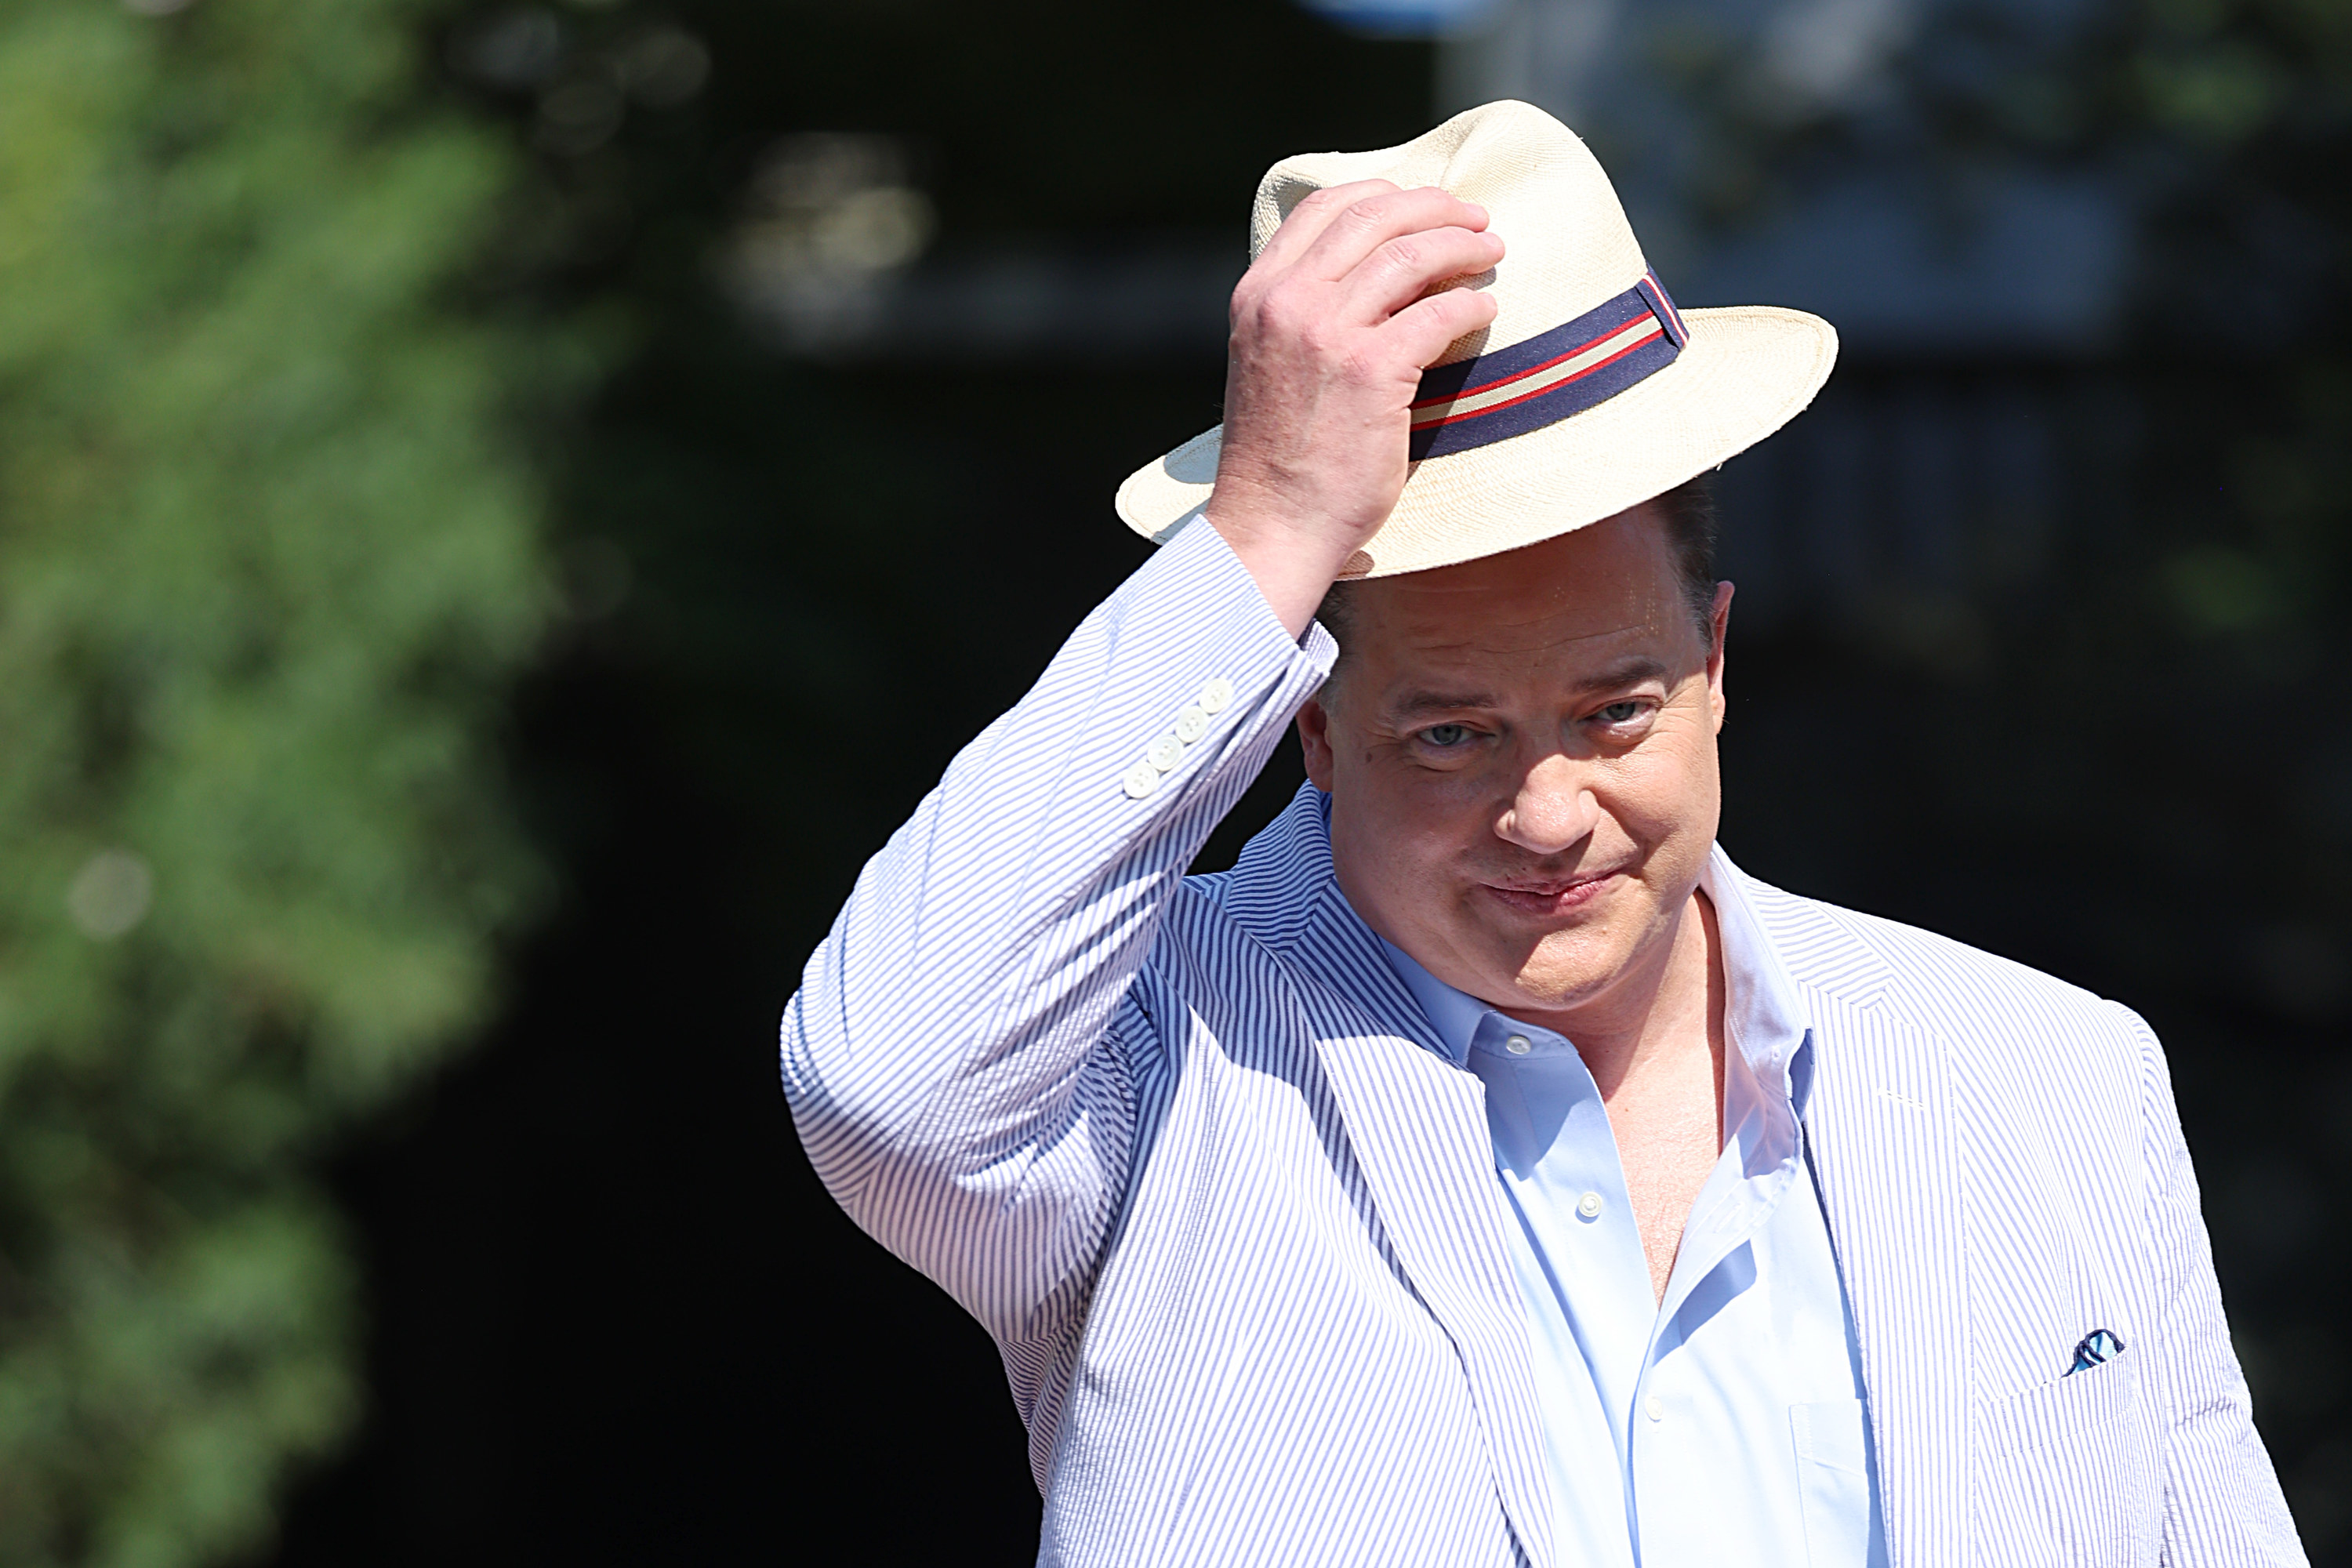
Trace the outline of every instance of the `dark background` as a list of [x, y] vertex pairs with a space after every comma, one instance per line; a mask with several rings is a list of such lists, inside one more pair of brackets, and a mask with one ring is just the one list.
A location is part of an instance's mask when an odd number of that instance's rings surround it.
[[[946, 1298], [853, 1229], [799, 1155], [776, 1082], [775, 1021], [853, 876], [967, 737], [1020, 694], [1068, 627], [1146, 555], [1108, 506], [1120, 477], [1216, 418], [1223, 374], [1212, 338], [1106, 354], [1072, 342], [980, 356], [952, 343], [830, 355], [779, 348], [727, 302], [709, 263], [765, 148], [800, 131], [884, 133], [909, 150], [948, 259], [1035, 235], [1108, 247], [1177, 234], [1240, 248], [1246, 199], [1265, 164], [1291, 151], [1402, 142], [1430, 121], [1429, 47], [1351, 37], [1279, 0], [1198, 0], [1182, 6], [708, 4], [666, 11], [709, 45], [709, 83], [685, 109], [632, 118], [593, 149], [547, 148], [544, 84], [468, 68], [467, 32], [512, 15], [484, 7], [446, 24], [446, 91], [538, 144], [535, 200], [479, 288], [507, 308], [623, 310], [635, 346], [583, 419], [548, 433], [564, 551], [592, 591], [528, 688], [511, 725], [511, 763], [562, 889], [552, 916], [512, 954], [505, 1016], [486, 1045], [337, 1166], [370, 1263], [373, 1408], [358, 1442], [296, 1496], [280, 1563], [711, 1560], [848, 1552], [867, 1562], [1030, 1562], [1038, 1514], [1021, 1436], [989, 1342]], [[2113, 89], [2170, 23], [2126, 8], [2068, 64], [2084, 117], [2040, 154], [2079, 161], [2127, 143], [2172, 160], [2148, 217], [2127, 331], [2094, 356], [1850, 354], [1819, 406], [1725, 477], [1727, 574], [1743, 585], [1731, 647], [1724, 843], [1748, 870], [1792, 889], [1942, 931], [2128, 1002], [2167, 1038], [2256, 1409], [2316, 1559], [2341, 1562], [2352, 1511], [2342, 1300], [2352, 1090], [2342, 872], [2352, 833], [2352, 746], [2340, 716], [2343, 442], [2340, 271], [2307, 279], [2286, 330], [2249, 342], [2179, 324], [2261, 269], [2281, 212], [2305, 225], [2290, 248], [2340, 254], [2342, 109], [2197, 142]], [[2276, 13], [2215, 9], [2224, 41], [2323, 70]], [[1204, 858], [1223, 861], [1297, 782], [1287, 749]], [[1763, 163], [1799, 170], [1839, 155], [1833, 136], [1753, 132]], [[627, 5], [562, 13], [575, 52], [649, 16]], [[1945, 142], [2000, 135], [1943, 88]]]

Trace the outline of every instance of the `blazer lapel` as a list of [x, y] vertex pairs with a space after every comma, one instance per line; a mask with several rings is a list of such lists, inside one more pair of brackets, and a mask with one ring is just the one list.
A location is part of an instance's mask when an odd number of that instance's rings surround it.
[[1827, 1221], [1856, 1325], [1878, 1466], [1890, 1568], [1965, 1563], [1969, 1557], [1968, 1287], [1949, 1063], [1941, 1041], [1876, 1007], [1853, 1005], [1839, 995], [1806, 986], [1815, 1030], [1815, 1071], [1805, 1121]]
[[1969, 1551], [1969, 1289], [1952, 1066], [1945, 1041], [1906, 1021], [1886, 998], [1896, 974], [1880, 952], [1818, 906], [1743, 876], [1742, 884], [1784, 968], [1801, 991], [1813, 1028], [1813, 1079], [1804, 1106], [1807, 1146], [1856, 1330], [1876, 1458], [1891, 1568], [1927, 1568], [1967, 1562]]
[[1554, 1552], [1550, 1494], [1523, 1303], [1507, 1265], [1505, 1204], [1495, 1173], [1482, 1084], [1434, 1051], [1428, 1023], [1378, 948], [1378, 940], [1347, 905], [1327, 871], [1320, 894], [1291, 955], [1317, 984], [1303, 987], [1319, 1056], [1352, 1151], [1400, 1266], [1424, 1304], [1447, 1332], [1463, 1361], [1501, 1499], [1531, 1568], [1550, 1568]]
[[1462, 1362], [1498, 1496], [1529, 1568], [1553, 1568], [1552, 1506], [1525, 1311], [1508, 1264], [1506, 1203], [1495, 1173], [1482, 1084], [1443, 1057], [1425, 1017], [1338, 887], [1331, 865], [1324, 797], [1309, 784], [1302, 786], [1287, 810], [1245, 847], [1224, 893], [1227, 912], [1289, 961], [1343, 1133], [1400, 1270], [1452, 1342]]

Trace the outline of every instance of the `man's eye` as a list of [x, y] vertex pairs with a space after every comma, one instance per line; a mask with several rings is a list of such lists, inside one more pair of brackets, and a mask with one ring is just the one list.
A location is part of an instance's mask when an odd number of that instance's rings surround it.
[[1470, 739], [1471, 732], [1466, 726], [1457, 723], [1447, 723], [1430, 727], [1421, 732], [1423, 740], [1433, 746], [1448, 748], [1463, 744]]
[[1607, 705], [1595, 715], [1610, 724], [1628, 722], [1640, 716], [1643, 705], [1638, 700], [1627, 700]]

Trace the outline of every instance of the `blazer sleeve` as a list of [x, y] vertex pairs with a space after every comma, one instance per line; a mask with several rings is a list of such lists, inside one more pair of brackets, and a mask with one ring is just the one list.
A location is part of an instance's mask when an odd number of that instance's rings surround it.
[[2165, 1428], [2162, 1562], [2173, 1568], [2229, 1564], [2305, 1564], [2307, 1561], [2266, 1449], [2252, 1423], [2251, 1395], [2231, 1342], [2195, 1177], [2161, 1047], [2144, 1021], [2128, 1015], [2142, 1058], [2145, 1153], [2157, 1288], [2153, 1300], [2154, 1332], [2140, 1364], [2143, 1389], [2155, 1399]]
[[1135, 1126], [1135, 1079], [1159, 1045], [1131, 1007], [1112, 1038], [1113, 1014], [1150, 950], [1161, 911], [1204, 839], [1259, 771], [1297, 710], [1327, 676], [1337, 647], [1318, 625], [1295, 642], [1224, 541], [1205, 524], [1187, 527], [1082, 623], [1023, 700], [963, 749], [908, 820], [866, 865], [786, 1009], [781, 1030], [783, 1087], [806, 1152], [830, 1192], [861, 1227], [942, 1286], [1003, 1342], [1048, 1332], [1080, 1305], [1123, 1192]]

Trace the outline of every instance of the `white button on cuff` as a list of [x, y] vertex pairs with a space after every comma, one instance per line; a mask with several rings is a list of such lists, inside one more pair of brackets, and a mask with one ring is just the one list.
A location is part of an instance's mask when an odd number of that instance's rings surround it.
[[1202, 688], [1196, 700], [1198, 706], [1207, 713], [1213, 715], [1223, 710], [1232, 700], [1234, 689], [1230, 682], [1221, 677], [1211, 680]]
[[1168, 733], [1161, 736], [1152, 742], [1146, 753], [1146, 760], [1152, 768], [1162, 773], [1173, 770], [1181, 761], [1183, 753], [1183, 744], [1174, 733]]
[[1209, 730], [1209, 716], [1199, 705], [1191, 705], [1182, 710], [1177, 717], [1173, 731], [1181, 742], [1188, 745], [1201, 739]]
[[1664, 1403], [1658, 1395], [1651, 1394], [1644, 1403], [1644, 1413], [1652, 1422], [1661, 1421], [1664, 1413]]
[[1529, 1053], [1531, 1047], [1529, 1040], [1525, 1036], [1512, 1035], [1507, 1038], [1505, 1045], [1507, 1051], [1515, 1056], [1524, 1056]]
[[1129, 796], [1139, 800], [1149, 796], [1159, 787], [1160, 773], [1149, 761], [1139, 763], [1125, 774], [1122, 780], [1123, 788]]
[[1587, 1219], [1596, 1218], [1603, 1212], [1604, 1201], [1597, 1192], [1587, 1191], [1580, 1198], [1578, 1205], [1578, 1212]]

